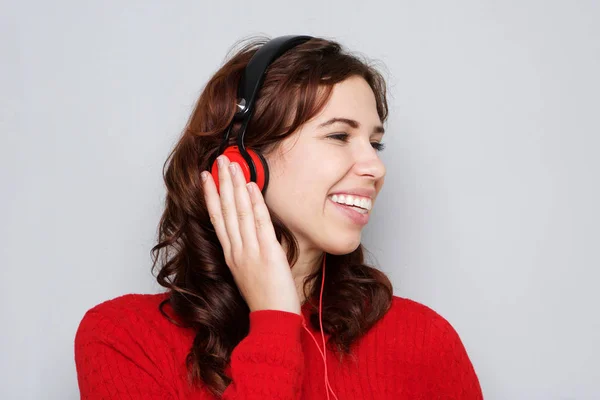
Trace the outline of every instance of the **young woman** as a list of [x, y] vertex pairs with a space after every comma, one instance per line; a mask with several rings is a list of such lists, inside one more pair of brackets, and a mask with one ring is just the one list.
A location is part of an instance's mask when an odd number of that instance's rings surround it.
[[[345, 51], [336, 41], [307, 37], [274, 59], [267, 68], [246, 126], [233, 118], [246, 105], [237, 92], [253, 56], [266, 44], [261, 38], [247, 43], [218, 70], [205, 87], [183, 133], [165, 165], [166, 205], [160, 224], [158, 244], [153, 248], [154, 266], [161, 265], [156, 279], [168, 291], [158, 294], [129, 294], [101, 303], [87, 312], [79, 326], [75, 340], [75, 358], [82, 399], [347, 399], [482, 399], [479, 381], [460, 338], [449, 322], [430, 308], [409, 299], [394, 296], [391, 283], [383, 273], [364, 263], [361, 234], [383, 185], [386, 169], [379, 156], [388, 112], [384, 79], [366, 60]], [[231, 123], [233, 128], [226, 144], [231, 146], [242, 129], [244, 145], [263, 156], [266, 172], [251, 183], [247, 164], [220, 145]]]

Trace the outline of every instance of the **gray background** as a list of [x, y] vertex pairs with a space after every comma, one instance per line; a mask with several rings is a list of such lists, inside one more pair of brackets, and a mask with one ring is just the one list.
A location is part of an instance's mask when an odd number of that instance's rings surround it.
[[395, 293], [427, 304], [450, 321], [462, 337], [479, 376], [486, 399], [600, 399], [600, 321], [598, 284], [600, 203], [599, 177], [600, 5], [592, 1], [301, 1], [178, 1], [109, 1], [2, 2], [0, 16], [0, 179], [0, 257], [2, 264], [0, 390], [1, 399], [77, 399], [78, 393], [73, 355], [73, 337], [85, 310], [100, 302], [129, 292], [146, 293], [160, 290], [150, 273], [150, 253], [165, 194], [160, 170], [206, 80], [216, 71], [234, 41], [252, 34], [280, 35], [305, 33], [337, 39], [350, 49], [384, 62], [391, 89], [387, 148], [382, 154], [389, 173], [364, 241], [395, 286]]

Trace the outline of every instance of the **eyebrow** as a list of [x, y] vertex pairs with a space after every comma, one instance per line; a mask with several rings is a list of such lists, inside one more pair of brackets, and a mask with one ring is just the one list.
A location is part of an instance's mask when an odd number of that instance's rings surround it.
[[[325, 122], [320, 124], [317, 128], [322, 128], [338, 123], [346, 124], [355, 129], [359, 129], [361, 125], [358, 121], [352, 119], [346, 118], [334, 117]], [[384, 134], [385, 130], [383, 126], [379, 125], [374, 127], [373, 133], [379, 133]]]

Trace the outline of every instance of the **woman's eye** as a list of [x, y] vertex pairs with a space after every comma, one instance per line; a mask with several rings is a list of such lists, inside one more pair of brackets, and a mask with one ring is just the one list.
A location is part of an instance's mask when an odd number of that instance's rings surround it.
[[385, 144], [380, 142], [372, 142], [371, 144], [374, 149], [378, 152], [383, 151], [385, 148]]
[[332, 138], [346, 142], [348, 141], [349, 134], [345, 133], [341, 133], [339, 134], [335, 134], [328, 136], [331, 138]]
[[[334, 138], [332, 139], [340, 140], [344, 142], [348, 142], [349, 134], [345, 133], [341, 133], [339, 134], [334, 134], [329, 136], [329, 138]], [[372, 147], [378, 152], [383, 151], [385, 147], [385, 144], [380, 142], [371, 142]]]

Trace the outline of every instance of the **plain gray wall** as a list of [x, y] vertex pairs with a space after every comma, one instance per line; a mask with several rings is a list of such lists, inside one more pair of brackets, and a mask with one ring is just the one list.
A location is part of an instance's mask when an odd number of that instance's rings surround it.
[[175, 2], [109, 1], [2, 2], [0, 17], [1, 99], [0, 115], [2, 315], [0, 373], [0, 399], [78, 399], [72, 340], [81, 317], [94, 304], [127, 293], [151, 293], [160, 290], [150, 272], [150, 255], [165, 193], [160, 170], [206, 80], [214, 73], [235, 41], [253, 34], [279, 35], [304, 33], [336, 39], [352, 50], [383, 62], [391, 89], [387, 148], [382, 154], [389, 173], [364, 240], [380, 266], [392, 278], [396, 294], [425, 303], [449, 320], [461, 336], [479, 376], [486, 399], [600, 399], [600, 318], [598, 289], [600, 258], [600, 162], [598, 158], [600, 123], [600, 6], [595, 1], [334, 1]]

